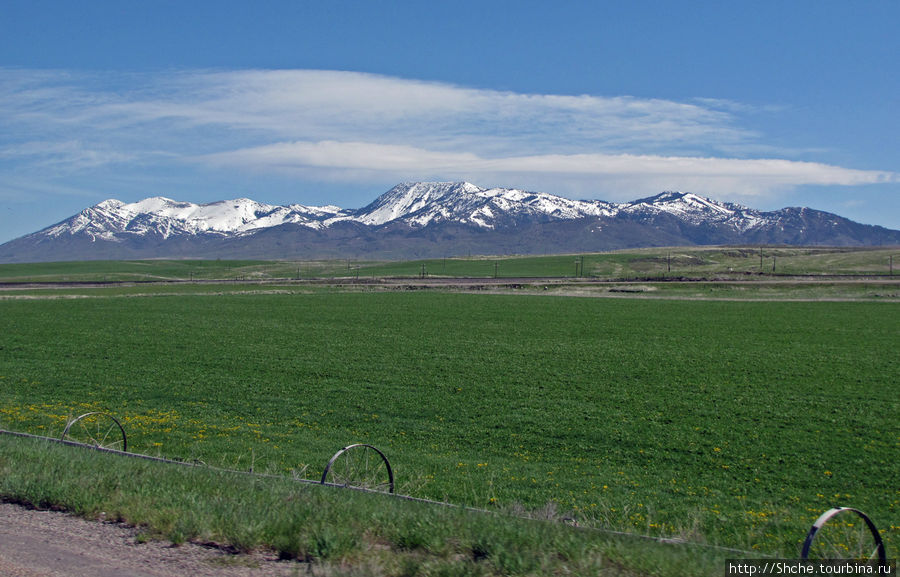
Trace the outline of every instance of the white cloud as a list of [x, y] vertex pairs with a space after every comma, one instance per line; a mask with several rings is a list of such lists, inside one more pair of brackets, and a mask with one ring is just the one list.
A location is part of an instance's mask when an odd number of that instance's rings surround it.
[[855, 170], [825, 164], [774, 159], [747, 159], [592, 153], [512, 156], [488, 158], [467, 152], [443, 152], [408, 146], [358, 142], [321, 141], [317, 142], [285, 142], [204, 156], [196, 160], [219, 167], [239, 166], [258, 171], [278, 170], [338, 179], [356, 180], [376, 177], [397, 179], [482, 180], [496, 182], [516, 182], [518, 186], [547, 181], [569, 183], [570, 190], [586, 191], [624, 187], [633, 198], [634, 189], [656, 191], [666, 188], [703, 191], [727, 188], [736, 196], [750, 196], [802, 185], [858, 185], [900, 182], [900, 175], [891, 172]]
[[66, 141], [31, 141], [0, 148], [0, 160], [15, 162], [26, 162], [31, 169], [39, 169], [45, 172], [64, 172], [88, 170], [109, 164], [126, 163], [134, 159], [132, 155], [115, 150], [92, 149], [76, 139]]
[[570, 152], [585, 148], [656, 147], [701, 142], [706, 147], [749, 139], [751, 132], [734, 127], [733, 117], [713, 107], [656, 99], [516, 93], [465, 88], [444, 84], [349, 72], [296, 70], [286, 71], [188, 72], [127, 77], [51, 75], [47, 73], [5, 72], [15, 77], [9, 89], [0, 94], [0, 114], [28, 130], [60, 132], [75, 128], [112, 139], [145, 136], [155, 140], [190, 135], [189, 144], [208, 149], [220, 145], [212, 135], [243, 139], [371, 141], [420, 146], [466, 147], [482, 153], [489, 150]]
[[0, 138], [0, 170], [42, 177], [42, 171], [85, 173], [114, 165], [119, 172], [153, 166], [163, 173], [167, 166], [212, 166], [221, 171], [275, 172], [301, 178], [334, 181], [469, 180], [482, 184], [510, 185], [566, 194], [606, 194], [613, 200], [675, 188], [728, 197], [773, 193], [805, 185], [856, 185], [899, 181], [896, 172], [858, 170], [820, 163], [766, 158], [734, 158], [735, 150], [773, 150], [757, 132], [740, 124], [747, 106], [731, 101], [698, 98], [688, 102], [620, 96], [525, 94], [351, 72], [302, 70], [191, 71], [126, 75], [0, 69], [0, 122], [6, 127]]

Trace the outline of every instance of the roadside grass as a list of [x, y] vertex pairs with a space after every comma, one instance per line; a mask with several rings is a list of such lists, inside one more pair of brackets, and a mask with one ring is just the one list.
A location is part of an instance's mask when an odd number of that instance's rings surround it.
[[123, 522], [144, 528], [137, 542], [159, 537], [178, 544], [188, 541], [216, 544], [238, 552], [271, 548], [282, 558], [316, 565], [329, 574], [378, 575], [623, 575], [689, 576], [720, 575], [735, 553], [685, 544], [667, 544], [567, 526], [558, 519], [533, 520], [397, 499], [389, 496], [213, 470], [140, 460], [32, 439], [0, 436], [0, 492], [6, 500], [38, 507], [66, 510], [87, 518]]

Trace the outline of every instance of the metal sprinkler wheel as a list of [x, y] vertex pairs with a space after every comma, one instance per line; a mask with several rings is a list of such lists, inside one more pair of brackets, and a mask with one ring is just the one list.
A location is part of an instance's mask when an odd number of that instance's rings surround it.
[[394, 492], [394, 479], [392, 469], [388, 460], [384, 454], [372, 445], [364, 444], [354, 444], [341, 449], [330, 459], [323, 472], [321, 483], [392, 493]]
[[61, 440], [74, 442], [92, 447], [127, 452], [127, 439], [124, 429], [119, 421], [110, 414], [102, 412], [89, 412], [78, 417], [69, 422], [62, 433]]
[[885, 548], [881, 537], [873, 522], [862, 512], [856, 509], [844, 507], [836, 507], [825, 512], [816, 520], [806, 537], [801, 554], [802, 559], [851, 559], [873, 566], [886, 566], [887, 562]]

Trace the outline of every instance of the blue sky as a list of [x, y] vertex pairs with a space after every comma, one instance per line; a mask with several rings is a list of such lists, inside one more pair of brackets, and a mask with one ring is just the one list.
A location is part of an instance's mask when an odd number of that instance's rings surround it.
[[0, 243], [43, 228], [110, 197], [129, 202], [155, 195], [199, 203], [245, 196], [272, 204], [363, 206], [398, 182], [425, 180], [459, 181], [543, 191], [569, 197], [627, 201], [669, 190], [685, 190], [766, 210], [801, 205], [834, 212], [861, 222], [900, 229], [900, 1], [620, 2], [516, 2], [203, 1], [98, 1], [0, 0]]

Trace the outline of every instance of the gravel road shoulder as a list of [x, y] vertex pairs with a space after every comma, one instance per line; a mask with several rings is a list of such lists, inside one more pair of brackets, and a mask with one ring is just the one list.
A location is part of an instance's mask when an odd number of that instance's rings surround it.
[[92, 522], [60, 512], [32, 510], [15, 504], [0, 503], [0, 575], [15, 577], [179, 577], [187, 575], [194, 577], [276, 577], [308, 574], [311, 567], [295, 561], [279, 561], [273, 553], [233, 554], [215, 548], [189, 543], [175, 547], [166, 542], [153, 541], [141, 542], [139, 529], [112, 522]]

